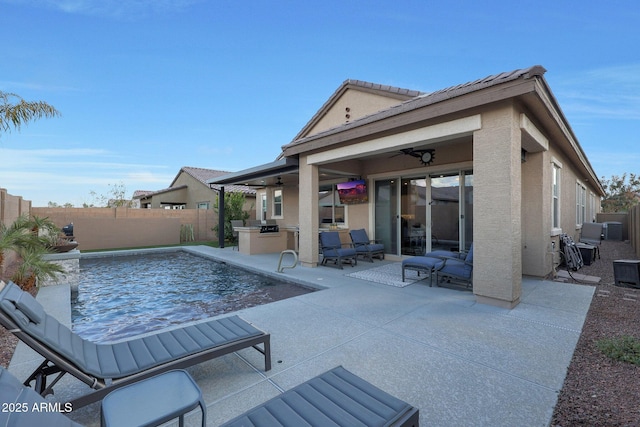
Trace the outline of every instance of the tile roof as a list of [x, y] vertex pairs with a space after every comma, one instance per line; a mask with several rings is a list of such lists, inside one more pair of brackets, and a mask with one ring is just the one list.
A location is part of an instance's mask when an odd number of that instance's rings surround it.
[[[229, 171], [223, 171], [194, 167], [182, 167], [172, 184], [173, 185], [181, 172], [185, 172], [206, 186], [210, 185], [206, 182], [213, 178], [229, 174]], [[254, 188], [241, 185], [225, 185], [225, 192], [240, 192], [247, 195], [255, 195], [256, 192]], [[213, 185], [213, 188], [219, 191], [221, 186], [219, 185]]]
[[[209, 188], [207, 181], [213, 178], [229, 174], [231, 172], [193, 167], [182, 167], [170, 185], [170, 187], [155, 191], [135, 190], [133, 198], [138, 199], [181, 189], [188, 188], [188, 186], [184, 185], [174, 187], [174, 185], [181, 173], [186, 173]], [[226, 192], [240, 192], [246, 195], [255, 195], [256, 192], [254, 188], [241, 185], [224, 185]], [[219, 191], [221, 186], [219, 185], [213, 185], [213, 189]]]
[[283, 146], [282, 149], [302, 143], [311, 140], [340, 132], [347, 129], [371, 123], [389, 117], [443, 101], [449, 99], [497, 85], [520, 79], [528, 79], [534, 77], [542, 77], [546, 71], [542, 66], [536, 65], [526, 68], [492, 75], [473, 81], [453, 86], [433, 92], [427, 93], [421, 93], [408, 100], [384, 110], [309, 136], [295, 140], [288, 144]]

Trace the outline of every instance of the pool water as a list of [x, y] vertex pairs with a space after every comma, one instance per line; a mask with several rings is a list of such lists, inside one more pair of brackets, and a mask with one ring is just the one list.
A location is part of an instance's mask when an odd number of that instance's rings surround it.
[[310, 292], [313, 290], [289, 283], [285, 283], [234, 266], [178, 251], [152, 254], [80, 259], [80, 282], [77, 296], [72, 302], [72, 320], [74, 332], [94, 342], [114, 341], [169, 326], [207, 318], [244, 308]]

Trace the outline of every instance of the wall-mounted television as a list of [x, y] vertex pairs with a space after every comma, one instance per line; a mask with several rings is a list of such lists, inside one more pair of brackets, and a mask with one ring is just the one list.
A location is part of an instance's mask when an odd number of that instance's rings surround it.
[[351, 181], [337, 184], [337, 188], [340, 201], [341, 204], [351, 204], [368, 203], [368, 194], [366, 182], [365, 180], [355, 180]]

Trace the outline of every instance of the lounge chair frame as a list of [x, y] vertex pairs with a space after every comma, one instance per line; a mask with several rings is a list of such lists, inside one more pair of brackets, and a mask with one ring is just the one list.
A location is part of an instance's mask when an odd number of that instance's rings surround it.
[[[72, 361], [41, 340], [25, 331], [2, 309], [0, 309], [0, 324], [38, 353], [45, 359], [31, 375], [25, 380], [24, 385], [29, 387], [33, 381], [35, 391], [44, 396], [53, 393], [53, 387], [67, 372], [91, 387], [94, 391], [70, 401], [74, 410], [92, 403], [99, 401], [110, 392], [115, 389], [170, 370], [185, 368], [231, 353], [250, 347], [254, 348], [264, 356], [265, 364], [265, 371], [270, 371], [271, 365], [270, 334], [258, 330], [260, 334], [233, 341], [209, 348], [205, 348], [200, 351], [156, 365], [138, 372], [118, 378], [101, 378], [84, 371]], [[56, 376], [49, 383], [49, 376]]]

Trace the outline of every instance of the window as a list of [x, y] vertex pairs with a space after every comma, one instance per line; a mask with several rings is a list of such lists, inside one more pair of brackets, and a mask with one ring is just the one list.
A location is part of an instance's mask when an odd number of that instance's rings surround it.
[[197, 204], [197, 209], [209, 209], [209, 202], [201, 202]]
[[586, 187], [580, 182], [576, 182], [576, 225], [580, 226], [585, 222], [586, 216]]
[[267, 219], [267, 197], [266, 193], [262, 193], [261, 196], [261, 208], [260, 219], [264, 221], [265, 220]]
[[319, 200], [318, 204], [319, 206], [319, 225], [327, 227], [330, 224], [345, 224], [345, 205], [340, 204], [338, 194], [334, 184], [331, 185], [321, 186], [318, 194]]
[[552, 165], [552, 226], [553, 229], [561, 229], [560, 214], [560, 179], [561, 165], [554, 162]]
[[596, 207], [596, 195], [590, 191], [589, 196], [589, 209], [588, 213], [589, 217], [589, 221], [594, 222], [596, 221], [596, 216], [597, 212]]
[[272, 217], [275, 218], [282, 218], [283, 214], [283, 192], [281, 189], [277, 189], [273, 191], [273, 212]]

